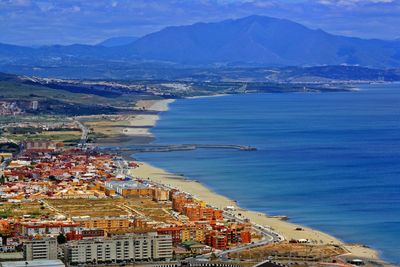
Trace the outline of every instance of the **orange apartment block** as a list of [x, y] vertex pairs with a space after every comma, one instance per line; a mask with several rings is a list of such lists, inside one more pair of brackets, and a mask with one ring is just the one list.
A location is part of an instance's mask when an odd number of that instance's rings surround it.
[[189, 219], [191, 221], [196, 221], [205, 220], [209, 221], [216, 220], [222, 220], [223, 218], [222, 211], [211, 208], [203, 207], [199, 206], [196, 204], [186, 204], [183, 208], [183, 209], [182, 213], [186, 215]]
[[206, 231], [203, 229], [196, 229], [195, 232], [195, 240], [202, 243], [205, 241], [206, 237]]
[[100, 183], [96, 183], [95, 185], [95, 189], [100, 191], [104, 192], [106, 196], [109, 196], [116, 195], [116, 191], [113, 189], [105, 187], [105, 185]]
[[209, 246], [214, 248], [215, 249], [224, 250], [227, 248], [228, 242], [227, 237], [224, 235], [222, 235], [216, 231], [210, 231], [206, 236], [206, 244]]
[[107, 232], [118, 230], [121, 230], [128, 229], [130, 225], [128, 218], [116, 217], [93, 218], [91, 218], [93, 217], [74, 217], [76, 218], [72, 218], [72, 220], [79, 224], [81, 227], [85, 228], [94, 229], [92, 228], [102, 229]]
[[240, 229], [239, 231], [236, 229], [228, 229], [222, 233], [224, 234], [222, 235], [226, 236], [228, 244], [232, 244], [235, 245], [239, 243], [240, 241]]
[[182, 228], [180, 227], [162, 227], [164, 228], [159, 228], [158, 227], [157, 232], [159, 235], [162, 234], [171, 235], [172, 237], [173, 245], [175, 246], [180, 243], [181, 243], [181, 234]]
[[224, 250], [228, 247], [227, 246], [226, 236], [221, 235], [217, 235], [217, 236], [212, 237], [212, 247], [216, 249]]
[[121, 190], [121, 195], [125, 197], [130, 196], [152, 196], [153, 194], [153, 189], [151, 188], [127, 188]]
[[153, 191], [153, 201], [158, 201], [156, 202], [164, 201], [168, 201], [169, 199], [169, 190], [159, 188], [155, 188]]
[[10, 224], [7, 220], [0, 220], [0, 235], [3, 236], [10, 236], [13, 231], [11, 230], [13, 230], [11, 225]]
[[181, 213], [182, 213], [188, 217], [190, 221], [199, 221], [200, 219], [200, 211], [199, 207], [195, 204], [193, 203], [189, 203], [191, 204], [186, 204], [184, 205]]
[[188, 241], [192, 239], [191, 236], [191, 232], [189, 228], [186, 228], [182, 230], [181, 233], [181, 241], [184, 242]]
[[206, 236], [206, 229], [192, 225], [190, 226], [180, 226], [168, 227], [158, 228], [157, 231], [160, 234], [167, 234], [172, 236], [173, 242], [175, 245], [186, 241], [194, 240], [201, 243], [205, 242]]
[[104, 230], [94, 229], [84, 229], [86, 230], [78, 231], [72, 231], [68, 233], [65, 235], [68, 241], [73, 240], [91, 239], [92, 238], [104, 237], [105, 235]]
[[186, 227], [182, 228], [181, 233], [181, 241], [184, 242], [192, 240], [202, 243], [206, 240], [206, 234], [207, 230], [200, 228], [192, 226], [193, 227]]
[[176, 211], [182, 213], [183, 209], [184, 206], [189, 203], [193, 203], [194, 202], [192, 198], [188, 198], [185, 194], [174, 194], [172, 197], [172, 208]]
[[242, 231], [240, 234], [241, 243], [244, 244], [252, 243], [251, 242], [251, 233], [248, 231]]

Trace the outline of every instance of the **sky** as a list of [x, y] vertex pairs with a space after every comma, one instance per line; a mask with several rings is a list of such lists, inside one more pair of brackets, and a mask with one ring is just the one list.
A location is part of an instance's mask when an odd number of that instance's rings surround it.
[[400, 38], [400, 0], [0, 0], [0, 42], [13, 44], [33, 46], [57, 44], [71, 44], [75, 43], [94, 44], [111, 37], [126, 36], [142, 36], [169, 26], [185, 25], [200, 22], [213, 22], [233, 18], [238, 18], [253, 15], [264, 15], [292, 20], [314, 29], [321, 29], [334, 34], [367, 38], [392, 39]]

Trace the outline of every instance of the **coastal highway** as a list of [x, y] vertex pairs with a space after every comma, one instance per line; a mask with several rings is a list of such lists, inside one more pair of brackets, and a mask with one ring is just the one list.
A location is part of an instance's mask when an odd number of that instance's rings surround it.
[[[268, 245], [266, 244], [282, 241], [285, 239], [282, 236], [275, 232], [263, 226], [255, 224], [252, 224], [252, 226], [253, 230], [257, 232], [263, 236], [263, 238], [257, 242], [253, 242], [250, 244], [245, 245], [234, 248], [217, 253], [215, 254], [223, 260], [227, 260], [226, 256], [230, 253], [237, 252], [248, 249], [254, 248], [259, 246]], [[225, 218], [232, 220], [235, 220], [241, 223], [245, 223], [245, 218], [242, 218], [232, 213], [228, 212], [225, 211], [223, 214]]]
[[[264, 238], [259, 242], [263, 241], [272, 242], [279, 241], [283, 241], [284, 239], [282, 236], [275, 232], [270, 229], [260, 225], [256, 224], [253, 223], [252, 226], [254, 231], [255, 231], [264, 236]], [[245, 223], [246, 218], [243, 218], [236, 215], [232, 213], [225, 211], [224, 210], [223, 217], [231, 220], [235, 220], [241, 223]]]
[[[243, 245], [227, 250], [216, 253], [214, 254], [222, 261], [229, 261], [228, 257], [227, 257], [229, 253], [238, 252], [244, 250], [253, 248], [265, 245], [276, 242], [282, 241], [285, 239], [277, 233], [272, 231], [272, 230], [260, 225], [252, 224], [253, 230], [257, 232], [263, 236], [262, 239], [256, 242], [252, 242], [251, 244]], [[245, 223], [245, 218], [242, 218], [232, 213], [225, 211], [223, 214], [224, 218], [231, 220], [235, 220], [241, 223]], [[207, 259], [211, 257], [211, 253], [209, 254], [201, 255], [196, 257], [195, 259]], [[188, 259], [193, 259], [192, 257]]]

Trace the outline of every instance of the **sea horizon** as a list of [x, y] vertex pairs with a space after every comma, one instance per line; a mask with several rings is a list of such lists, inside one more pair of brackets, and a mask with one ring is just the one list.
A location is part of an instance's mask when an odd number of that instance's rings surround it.
[[[371, 182], [375, 172], [366, 173], [366, 166], [360, 166], [365, 156], [371, 165], [370, 155], [363, 150], [355, 154], [356, 149], [387, 148], [388, 142], [393, 142], [390, 152], [382, 150], [378, 156], [382, 164], [399, 163], [398, 153], [399, 141], [393, 134], [399, 129], [396, 118], [387, 118], [391, 111], [399, 112], [395, 105], [400, 87], [395, 83], [360, 86], [361, 90], [356, 92], [228, 95], [215, 98], [195, 98], [178, 100], [171, 104], [169, 110], [160, 114], [160, 119], [151, 131], [156, 139], [154, 143], [215, 143], [249, 145], [257, 147], [257, 152], [222, 150], [199, 150], [188, 152], [151, 153], [135, 154], [135, 158], [174, 173], [182, 173], [189, 179], [197, 180], [217, 193], [239, 202], [238, 205], [246, 209], [265, 213], [269, 215], [284, 215], [289, 217], [291, 222], [301, 224], [330, 234], [348, 243], [360, 243], [371, 247], [379, 252], [383, 260], [396, 264], [400, 264], [399, 247], [394, 244], [395, 235], [400, 234], [398, 226], [400, 219], [395, 207], [390, 217], [390, 207], [400, 202], [396, 193], [398, 182], [391, 179], [398, 174], [395, 167], [388, 169], [384, 179], [383, 189]], [[376, 120], [386, 118], [383, 123], [373, 125], [374, 120], [368, 120], [374, 107], [378, 107]], [[356, 218], [360, 214], [366, 217], [373, 215], [372, 224], [364, 223], [362, 218]], [[374, 133], [384, 130], [383, 140], [371, 139]], [[388, 193], [390, 198], [377, 202], [378, 194]], [[340, 161], [340, 155], [355, 156], [355, 160]], [[341, 131], [333, 128], [347, 121], [344, 125], [348, 128]], [[319, 201], [310, 201], [311, 196], [320, 197], [325, 196]], [[335, 169], [340, 170], [337, 175], [338, 183], [333, 180]], [[248, 185], [254, 192], [247, 193], [242, 189]], [[359, 185], [364, 178], [368, 178], [365, 188]], [[245, 172], [239, 167], [240, 163], [251, 171]], [[261, 180], [248, 179], [252, 176], [262, 176]], [[338, 109], [336, 115], [330, 113], [336, 105]], [[384, 214], [387, 220], [374, 218]], [[375, 175], [382, 174], [383, 169], [379, 168]], [[264, 125], [265, 119], [274, 124]], [[283, 132], [287, 134], [286, 138], [279, 137]], [[351, 100], [358, 100], [362, 102], [352, 104]], [[316, 180], [323, 185], [315, 187]], [[341, 138], [331, 139], [335, 134]], [[378, 238], [384, 239], [380, 242], [374, 242]], [[270, 105], [266, 108], [262, 107], [265, 103]], [[289, 126], [296, 121], [293, 129]], [[373, 235], [366, 236], [369, 230]], [[310, 190], [301, 192], [300, 188]], [[361, 134], [363, 130], [370, 134]], [[297, 118], [290, 117], [295, 113]], [[334, 216], [337, 211], [343, 212]], [[328, 180], [320, 179], [328, 176]], [[372, 147], [364, 146], [369, 143]], [[324, 124], [324, 117], [328, 118]], [[287, 181], [281, 177], [288, 177]], [[389, 231], [386, 235], [384, 229]]]

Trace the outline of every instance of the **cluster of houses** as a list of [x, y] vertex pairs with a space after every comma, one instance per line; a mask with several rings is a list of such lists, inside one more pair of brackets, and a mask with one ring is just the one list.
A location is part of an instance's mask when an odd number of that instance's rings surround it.
[[59, 153], [51, 153], [56, 149], [52, 145], [44, 142], [37, 141], [32, 144], [28, 142], [25, 144], [28, 149], [16, 159], [12, 160], [4, 170], [2, 174], [3, 178], [3, 182], [0, 186], [0, 198], [3, 201], [16, 202], [46, 198], [97, 198], [106, 197], [105, 193], [98, 190], [92, 190], [91, 183], [100, 180], [115, 178], [114, 172], [116, 168], [113, 164], [112, 156], [108, 155], [85, 152], [77, 149], [72, 149]]
[[10, 115], [19, 115], [23, 113], [23, 111], [18, 105], [16, 102], [2, 101], [0, 101], [0, 114], [1, 116]]
[[[174, 189], [139, 178], [127, 177], [121, 174], [121, 160], [113, 155], [80, 149], [59, 149], [50, 142], [43, 141], [34, 143], [25, 142], [23, 153], [12, 159], [4, 170], [0, 188], [0, 201], [21, 204], [37, 201], [43, 204], [44, 199], [89, 199], [93, 200], [106, 198], [111, 199], [137, 198], [162, 203], [161, 212], [168, 213], [169, 220], [155, 220], [142, 214], [133, 214], [114, 216], [104, 216], [94, 217], [83, 214], [79, 216], [65, 216], [56, 213], [45, 217], [16, 216], [0, 219], [0, 233], [2, 237], [0, 250], [7, 251], [17, 250], [23, 246], [26, 260], [65, 257], [70, 263], [85, 263], [95, 261], [109, 261], [150, 258], [158, 258], [167, 259], [179, 253], [201, 254], [217, 250], [224, 250], [241, 244], [252, 243], [251, 222], [241, 223], [223, 218], [223, 211], [209, 206], [205, 202]], [[146, 255], [146, 240], [153, 240], [150, 242], [160, 242], [159, 250]], [[41, 258], [35, 254], [35, 242], [39, 243], [38, 247], [46, 246], [49, 252]], [[118, 252], [119, 244], [124, 244], [129, 251], [124, 257]], [[60, 236], [65, 238], [66, 243], [61, 245], [50, 241]], [[103, 251], [94, 259], [89, 250]], [[125, 163], [124, 166], [137, 167], [136, 162]], [[134, 253], [130, 250], [140, 243], [138, 251]], [[107, 245], [112, 251], [104, 250]]]

